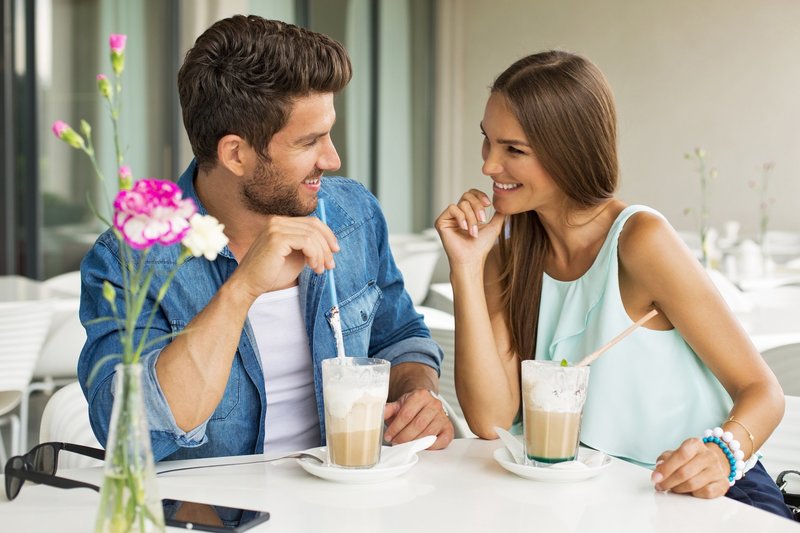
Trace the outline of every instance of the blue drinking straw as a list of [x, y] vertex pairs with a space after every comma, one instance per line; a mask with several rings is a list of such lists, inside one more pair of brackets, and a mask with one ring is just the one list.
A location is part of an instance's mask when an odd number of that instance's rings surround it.
[[[338, 302], [336, 294], [335, 283], [332, 269], [327, 271], [328, 285], [331, 299], [333, 304], [333, 308], [338, 311]], [[327, 225], [325, 206], [325, 202], [322, 198], [318, 198], [318, 209], [321, 221]]]
[[[334, 277], [332, 269], [327, 271], [328, 286], [333, 306], [331, 310], [331, 314], [330, 323], [333, 329], [336, 342], [337, 351], [337, 355], [341, 363], [345, 363], [345, 351], [341, 326], [341, 318], [339, 314], [338, 302], [336, 294]], [[327, 225], [324, 200], [320, 198], [318, 201], [318, 209], [321, 221]]]

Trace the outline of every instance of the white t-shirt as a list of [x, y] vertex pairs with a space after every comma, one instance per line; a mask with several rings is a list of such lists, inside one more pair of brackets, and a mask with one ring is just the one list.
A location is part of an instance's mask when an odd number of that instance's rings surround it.
[[259, 296], [249, 310], [248, 315], [255, 337], [264, 372], [267, 401], [264, 452], [278, 452], [300, 450], [318, 446], [320, 441], [319, 422], [313, 377], [312, 359], [300, 304], [299, 287], [295, 286], [287, 289], [266, 293]]

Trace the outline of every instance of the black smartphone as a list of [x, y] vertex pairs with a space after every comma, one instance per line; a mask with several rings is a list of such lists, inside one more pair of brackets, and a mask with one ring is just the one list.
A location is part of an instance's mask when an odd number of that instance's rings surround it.
[[270, 516], [269, 512], [219, 506], [189, 501], [164, 499], [162, 500], [166, 525], [181, 528], [200, 531], [231, 533], [242, 532], [267, 521]]

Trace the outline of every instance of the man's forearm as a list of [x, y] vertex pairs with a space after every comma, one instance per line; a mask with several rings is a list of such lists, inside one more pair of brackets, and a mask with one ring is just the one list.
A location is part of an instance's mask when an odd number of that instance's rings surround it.
[[178, 426], [185, 432], [195, 428], [210, 416], [222, 398], [228, 381], [233, 359], [237, 349], [243, 327], [251, 302], [244, 291], [238, 291], [232, 278], [217, 293], [208, 304], [160, 354], [155, 367], [159, 383]]
[[404, 394], [419, 389], [424, 389], [434, 392], [438, 392], [439, 382], [437, 372], [431, 367], [423, 363], [409, 362], [397, 364], [391, 368], [388, 401], [391, 402], [395, 401]]

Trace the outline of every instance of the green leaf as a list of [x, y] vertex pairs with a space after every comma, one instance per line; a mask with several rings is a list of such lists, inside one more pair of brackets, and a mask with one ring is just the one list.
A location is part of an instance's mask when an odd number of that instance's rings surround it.
[[568, 361], [564, 358], [563, 357], [560, 363], [560, 366], [563, 367], [568, 367], [569, 365]]

